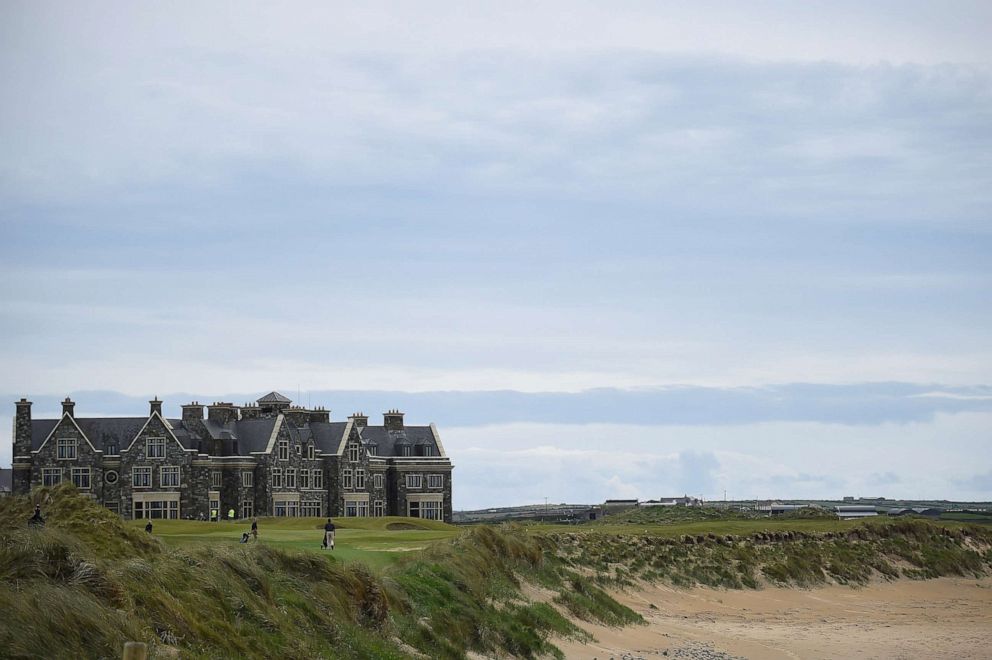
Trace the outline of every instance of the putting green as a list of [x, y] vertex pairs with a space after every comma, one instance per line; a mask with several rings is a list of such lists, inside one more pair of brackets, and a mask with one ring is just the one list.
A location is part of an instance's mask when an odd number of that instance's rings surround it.
[[[342, 561], [362, 561], [374, 567], [388, 566], [411, 552], [423, 549], [436, 542], [452, 538], [461, 532], [458, 528], [441, 522], [397, 517], [369, 518], [335, 518], [336, 538], [335, 551], [325, 551], [320, 548], [326, 518], [266, 518], [258, 518], [259, 542], [279, 547], [307, 550], [328, 555]], [[180, 546], [192, 544], [238, 544], [243, 533], [250, 530], [250, 520], [212, 522], [177, 520], [153, 520], [153, 534], [171, 545]], [[126, 524], [143, 529], [147, 520], [134, 520]]]

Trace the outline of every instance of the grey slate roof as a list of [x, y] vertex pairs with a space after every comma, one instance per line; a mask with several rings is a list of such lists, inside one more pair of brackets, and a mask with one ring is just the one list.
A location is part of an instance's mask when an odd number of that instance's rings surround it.
[[[266, 450], [276, 419], [272, 418], [237, 420], [223, 425], [207, 419], [202, 422], [210, 438], [222, 440], [224, 455], [248, 455]], [[360, 430], [363, 444], [375, 446], [375, 454], [381, 457], [403, 456], [399, 448], [405, 445], [412, 446], [414, 455], [419, 454], [416, 447], [427, 445], [433, 447], [433, 456], [440, 456], [440, 451], [429, 426], [408, 426], [400, 431], [391, 431], [382, 426], [368, 426]], [[118, 451], [127, 448], [148, 419], [147, 417], [120, 417], [116, 418], [74, 418], [96, 449], [105, 450], [110, 445], [116, 445]], [[312, 422], [298, 429], [287, 423], [285, 427], [292, 436], [304, 442], [313, 441], [318, 449], [325, 454], [336, 453], [348, 422]], [[185, 449], [199, 449], [200, 436], [180, 419], [168, 419], [174, 434]], [[60, 419], [34, 419], [32, 423], [32, 450], [38, 450]], [[237, 440], [237, 453], [234, 444]]]
[[376, 455], [386, 457], [403, 455], [396, 449], [397, 445], [401, 446], [405, 444], [413, 446], [426, 445], [434, 447], [433, 456], [440, 456], [440, 451], [435, 442], [430, 426], [407, 426], [401, 431], [389, 431], [383, 426], [367, 426], [361, 430], [361, 435], [366, 444], [374, 444], [376, 448]]
[[265, 395], [257, 400], [257, 403], [261, 404], [266, 403], [292, 403], [292, 400], [277, 392], [273, 391]]

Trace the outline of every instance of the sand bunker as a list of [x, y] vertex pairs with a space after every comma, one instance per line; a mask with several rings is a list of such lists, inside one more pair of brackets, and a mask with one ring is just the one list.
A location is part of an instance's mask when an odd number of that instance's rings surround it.
[[726, 591], [703, 588], [680, 590], [655, 585], [616, 594], [617, 599], [636, 610], [648, 621], [648, 625], [614, 629], [579, 622], [598, 640], [586, 645], [562, 639], [556, 642], [568, 658], [678, 658], [721, 659], [740, 657], [755, 659], [807, 658], [992, 658], [992, 579], [945, 578], [923, 581], [903, 580], [860, 588], [832, 586], [809, 590], [769, 588], [758, 591]]

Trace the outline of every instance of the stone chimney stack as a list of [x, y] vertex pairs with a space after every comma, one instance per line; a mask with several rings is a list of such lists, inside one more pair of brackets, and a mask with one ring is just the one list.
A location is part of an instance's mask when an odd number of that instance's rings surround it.
[[357, 412], [352, 414], [348, 419], [352, 421], [355, 428], [363, 428], [367, 427], [368, 423], [368, 416], [361, 412]]
[[238, 409], [233, 403], [225, 402], [216, 402], [208, 406], [208, 419], [220, 425], [224, 425], [232, 421], [238, 421]]
[[162, 401], [158, 400], [157, 395], [153, 400], [149, 401], [150, 406], [150, 410], [149, 415], [150, 416], [156, 413], [161, 417], [162, 415]]
[[204, 414], [203, 405], [195, 401], [188, 404], [184, 404], [182, 407], [182, 421], [191, 423], [197, 421], [202, 421], [204, 418]]
[[13, 457], [16, 458], [20, 456], [26, 457], [30, 457], [31, 447], [32, 428], [31, 410], [32, 402], [22, 397], [15, 405], [16, 409], [14, 435]]
[[403, 420], [404, 414], [398, 410], [392, 409], [384, 414], [384, 425], [387, 430], [399, 431], [404, 429], [404, 424]]
[[309, 418], [310, 423], [329, 423], [330, 419], [330, 411], [329, 411], [322, 407], [317, 407], [310, 411]]
[[71, 417], [74, 417], [74, 409], [75, 403], [67, 396], [62, 403], [62, 407], [63, 415], [67, 414]]

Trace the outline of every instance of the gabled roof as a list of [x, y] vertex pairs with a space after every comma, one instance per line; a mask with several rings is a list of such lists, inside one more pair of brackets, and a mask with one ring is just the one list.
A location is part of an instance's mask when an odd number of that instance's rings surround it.
[[286, 403], [284, 404], [292, 403], [292, 400], [277, 392], [273, 391], [258, 399], [256, 402], [260, 404], [271, 403]]
[[435, 441], [434, 435], [430, 426], [407, 426], [401, 431], [391, 431], [382, 426], [368, 426], [361, 429], [361, 437], [366, 445], [376, 445], [376, 455], [382, 457], [403, 456], [395, 447], [406, 445], [414, 446], [421, 445], [428, 445], [434, 448], [433, 457], [441, 457], [441, 452]]

